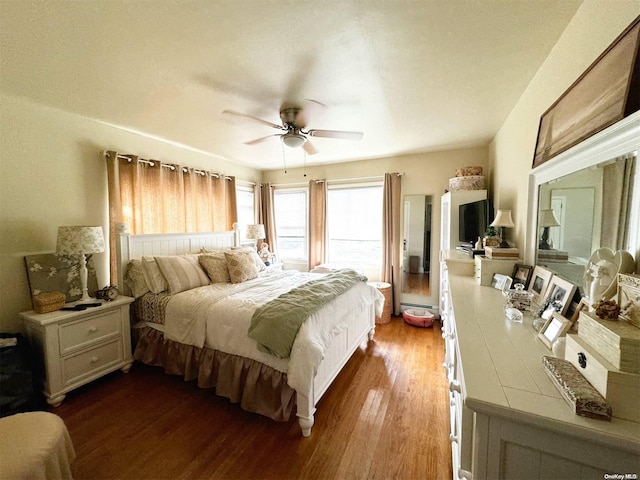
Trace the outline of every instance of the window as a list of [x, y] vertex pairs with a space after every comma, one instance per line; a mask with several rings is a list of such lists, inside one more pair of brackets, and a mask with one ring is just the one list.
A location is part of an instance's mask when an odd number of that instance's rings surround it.
[[380, 266], [382, 259], [382, 213], [383, 191], [382, 185], [370, 185], [364, 186], [341, 186], [329, 187], [327, 202], [327, 261], [333, 263], [366, 266]]
[[246, 229], [247, 225], [255, 223], [254, 204], [254, 192], [252, 187], [236, 185], [237, 218], [238, 223], [240, 226], [240, 238], [241, 240], [246, 238]]
[[307, 189], [278, 189], [274, 190], [274, 204], [277, 244], [278, 254], [281, 260], [306, 260], [308, 256], [307, 241]]

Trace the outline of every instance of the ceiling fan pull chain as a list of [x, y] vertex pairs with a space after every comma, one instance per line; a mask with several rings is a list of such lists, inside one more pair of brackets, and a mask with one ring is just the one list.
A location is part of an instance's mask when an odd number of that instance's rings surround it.
[[286, 160], [284, 145], [285, 144], [281, 142], [282, 153], [283, 157], [284, 171], [285, 175], [287, 173]]

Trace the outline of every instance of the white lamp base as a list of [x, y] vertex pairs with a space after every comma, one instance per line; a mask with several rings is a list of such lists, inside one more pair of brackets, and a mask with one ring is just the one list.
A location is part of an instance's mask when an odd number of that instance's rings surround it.
[[90, 303], [95, 303], [98, 299], [89, 296], [87, 283], [88, 277], [88, 270], [86, 266], [86, 255], [82, 253], [81, 258], [81, 263], [79, 273], [81, 284], [82, 296], [75, 304]]

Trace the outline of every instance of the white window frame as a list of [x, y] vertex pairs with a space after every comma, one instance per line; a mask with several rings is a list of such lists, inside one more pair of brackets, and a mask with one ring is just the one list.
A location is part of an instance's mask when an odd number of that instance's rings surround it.
[[[304, 239], [304, 257], [300, 258], [296, 257], [283, 257], [283, 251], [278, 247], [278, 256], [280, 261], [294, 263], [308, 263], [309, 235], [309, 190], [308, 186], [300, 186], [296, 187], [292, 186], [290, 187], [278, 187], [274, 188], [274, 206], [275, 204], [275, 196], [280, 194], [293, 193], [304, 193], [305, 199], [305, 206], [304, 210], [305, 214]], [[276, 244], [279, 244], [278, 229], [278, 213], [277, 208], [274, 208], [275, 223], [276, 231]]]

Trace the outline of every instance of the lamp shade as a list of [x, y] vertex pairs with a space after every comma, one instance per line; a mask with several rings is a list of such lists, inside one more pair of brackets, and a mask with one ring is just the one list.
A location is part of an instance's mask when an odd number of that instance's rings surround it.
[[494, 227], [506, 227], [510, 228], [515, 227], [511, 215], [511, 210], [498, 210], [494, 220], [490, 225]]
[[256, 240], [266, 238], [264, 226], [263, 224], [256, 224], [254, 225], [248, 225], [247, 227], [246, 238]]
[[57, 245], [56, 252], [60, 255], [73, 255], [97, 253], [104, 252], [105, 247], [103, 230], [101, 226], [61, 226], [58, 230]]
[[552, 209], [544, 209], [540, 211], [539, 220], [539, 227], [551, 227], [560, 226], [560, 224]]

